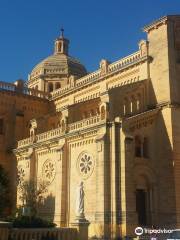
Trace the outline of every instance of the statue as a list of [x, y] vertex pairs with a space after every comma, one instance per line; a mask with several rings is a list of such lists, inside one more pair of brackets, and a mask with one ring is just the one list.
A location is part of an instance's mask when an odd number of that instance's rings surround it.
[[76, 197], [76, 216], [79, 218], [84, 218], [84, 195], [83, 182], [81, 182], [77, 188]]

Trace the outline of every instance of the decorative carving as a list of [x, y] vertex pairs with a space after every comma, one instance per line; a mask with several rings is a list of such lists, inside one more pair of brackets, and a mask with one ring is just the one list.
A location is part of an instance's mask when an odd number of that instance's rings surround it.
[[49, 159], [47, 160], [46, 160], [43, 166], [42, 172], [43, 178], [44, 181], [48, 183], [46, 184], [50, 184], [52, 183], [54, 179], [56, 174], [55, 165], [53, 161]]
[[25, 171], [22, 166], [18, 166], [17, 179], [17, 180], [18, 185], [21, 185], [24, 180], [25, 175]]
[[148, 42], [145, 40], [141, 40], [139, 43], [139, 47], [142, 58], [143, 57], [148, 55]]
[[100, 108], [100, 114], [101, 120], [103, 120], [108, 119], [109, 113], [109, 104], [106, 102], [103, 103], [102, 102], [99, 108]]
[[107, 60], [103, 59], [102, 59], [100, 63], [101, 75], [103, 75], [107, 74], [108, 70], [108, 68], [109, 62]]
[[93, 156], [90, 153], [86, 152], [82, 152], [79, 156], [77, 163], [77, 167], [78, 171], [84, 180], [85, 180], [90, 177], [94, 169], [95, 163]]

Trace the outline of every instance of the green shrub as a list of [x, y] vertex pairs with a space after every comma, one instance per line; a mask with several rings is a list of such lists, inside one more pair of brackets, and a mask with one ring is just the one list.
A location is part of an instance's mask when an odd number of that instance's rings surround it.
[[6, 216], [9, 212], [10, 203], [9, 188], [9, 177], [5, 169], [0, 165], [0, 218], [2, 218]]
[[56, 224], [52, 222], [46, 220], [38, 217], [22, 216], [12, 219], [12, 223], [14, 228], [51, 228], [56, 226]]

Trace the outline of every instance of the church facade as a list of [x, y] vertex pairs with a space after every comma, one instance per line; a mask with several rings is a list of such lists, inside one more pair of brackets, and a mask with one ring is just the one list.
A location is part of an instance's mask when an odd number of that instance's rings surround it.
[[180, 228], [180, 65], [180, 16], [165, 16], [143, 28], [147, 35], [147, 40], [140, 40], [138, 51], [115, 62], [111, 63], [103, 59], [98, 70], [88, 74], [86, 68], [76, 59], [69, 56], [68, 49], [69, 42], [63, 35], [55, 40], [54, 54], [45, 59], [34, 68], [28, 78], [28, 88], [23, 87], [23, 81], [18, 81], [13, 84], [0, 82], [0, 149], [1, 163], [9, 172], [12, 179], [12, 192], [17, 206], [22, 204], [18, 196], [18, 186], [16, 187], [16, 168], [20, 181], [32, 179], [36, 181], [45, 180], [48, 184], [48, 190], [44, 205], [40, 211], [42, 217], [50, 218], [59, 226], [69, 226], [76, 220], [76, 190], [80, 183], [84, 185], [84, 212], [86, 219], [90, 222], [89, 229], [89, 237], [104, 237], [109, 240], [119, 236], [134, 235], [134, 229], [138, 226], [155, 226], [171, 228]]

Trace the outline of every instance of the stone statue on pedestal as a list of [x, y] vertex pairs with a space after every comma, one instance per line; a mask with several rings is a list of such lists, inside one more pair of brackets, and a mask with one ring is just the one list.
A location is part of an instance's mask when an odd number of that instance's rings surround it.
[[84, 193], [83, 182], [81, 182], [77, 188], [76, 195], [76, 217], [78, 218], [82, 218], [80, 219], [84, 218]]

